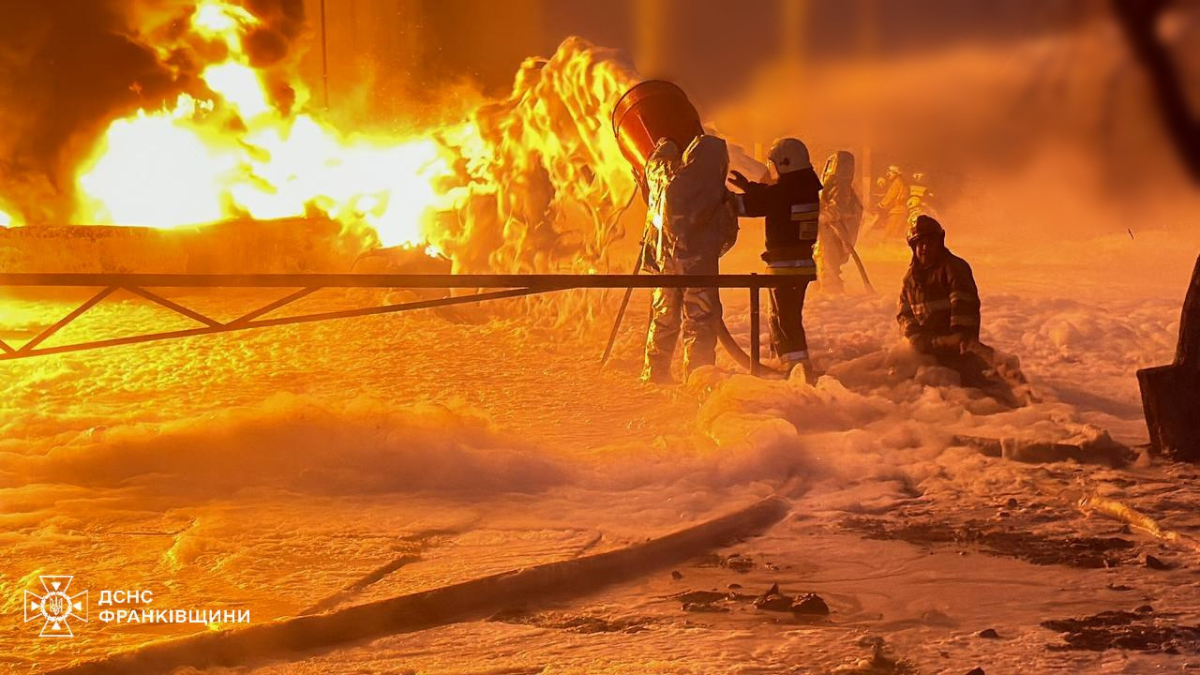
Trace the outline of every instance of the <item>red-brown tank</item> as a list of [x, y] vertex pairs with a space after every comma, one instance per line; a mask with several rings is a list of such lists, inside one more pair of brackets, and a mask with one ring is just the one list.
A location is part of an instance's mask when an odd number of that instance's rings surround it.
[[633, 166], [640, 180], [644, 170], [646, 162], [660, 138], [666, 137], [674, 141], [682, 153], [695, 137], [704, 133], [698, 113], [683, 90], [673, 83], [661, 80], [648, 80], [635, 85], [620, 98], [614, 109], [612, 121], [614, 133], [623, 154]]

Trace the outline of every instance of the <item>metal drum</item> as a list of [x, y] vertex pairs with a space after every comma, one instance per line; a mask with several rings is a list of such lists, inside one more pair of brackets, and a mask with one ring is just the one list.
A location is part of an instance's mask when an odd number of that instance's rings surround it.
[[682, 153], [696, 136], [703, 134], [703, 128], [697, 111], [681, 88], [671, 82], [660, 80], [648, 80], [635, 85], [620, 98], [614, 109], [612, 120], [614, 133], [622, 153], [633, 166], [640, 181], [647, 161], [660, 138], [666, 137], [675, 142]]

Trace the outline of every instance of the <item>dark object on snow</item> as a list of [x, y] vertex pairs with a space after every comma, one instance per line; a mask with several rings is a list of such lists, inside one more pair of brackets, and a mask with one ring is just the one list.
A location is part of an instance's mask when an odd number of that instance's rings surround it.
[[1144, 563], [1147, 568], [1155, 570], [1169, 570], [1170, 566], [1154, 556], [1147, 554], [1144, 559]]
[[999, 639], [999, 636], [996, 630], [992, 628], [988, 628], [983, 630], [978, 633], [978, 637], [986, 639]]
[[761, 597], [754, 602], [756, 608], [764, 611], [785, 612], [790, 611], [792, 603], [791, 599], [785, 597], [781, 596]]
[[1041, 626], [1063, 634], [1064, 643], [1048, 646], [1052, 650], [1077, 650], [1100, 651], [1113, 649], [1174, 654], [1180, 651], [1193, 652], [1200, 648], [1200, 626], [1181, 625], [1160, 620], [1151, 614], [1120, 611], [1109, 611], [1086, 617], [1042, 622]]
[[816, 594], [810, 593], [799, 595], [794, 598], [790, 598], [781, 593], [777, 582], [766, 592], [754, 600], [754, 606], [762, 611], [791, 612], [796, 615], [827, 616], [830, 612], [829, 608], [825, 601]]
[[796, 614], [826, 616], [830, 614], [829, 608], [825, 601], [817, 595], [812, 593], [796, 596], [791, 605], [790, 611]]
[[1137, 372], [1152, 450], [1159, 455], [1177, 461], [1200, 462], [1200, 258], [1198, 258], [1183, 305], [1176, 357], [1173, 365], [1142, 369]]
[[791, 610], [792, 600], [781, 593], [777, 583], [762, 595], [755, 599], [754, 605], [757, 609], [768, 611], [786, 612]]
[[750, 571], [755, 567], [755, 563], [751, 558], [737, 554], [733, 554], [723, 562], [724, 566], [729, 569], [739, 573], [746, 573]]
[[959, 547], [968, 546], [988, 555], [1017, 558], [1038, 565], [1060, 565], [1088, 569], [1104, 569], [1119, 565], [1134, 558], [1136, 545], [1133, 541], [1116, 537], [1055, 537], [1014, 528], [997, 528], [994, 523], [972, 520], [959, 524], [948, 522], [905, 522], [882, 518], [850, 517], [839, 523], [842, 529], [860, 534], [868, 539], [905, 541], [919, 546], [930, 547], [944, 544]]

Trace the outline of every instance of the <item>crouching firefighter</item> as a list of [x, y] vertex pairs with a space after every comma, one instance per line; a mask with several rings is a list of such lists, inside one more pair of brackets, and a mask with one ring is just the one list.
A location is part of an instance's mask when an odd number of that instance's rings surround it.
[[816, 379], [811, 364], [803, 321], [803, 307], [808, 283], [817, 278], [813, 250], [818, 236], [819, 202], [822, 186], [811, 165], [807, 147], [797, 138], [785, 138], [775, 142], [768, 155], [768, 165], [776, 181], [770, 184], [752, 182], [739, 172], [733, 171], [728, 181], [743, 192], [738, 197], [740, 217], [765, 217], [766, 251], [762, 256], [769, 274], [794, 275], [797, 285], [770, 289], [771, 316], [769, 322], [772, 346], [782, 368], [789, 372], [798, 366], [809, 383]]
[[912, 261], [903, 281], [897, 318], [904, 336], [917, 351], [934, 357], [939, 364], [958, 372], [963, 386], [972, 387], [1011, 407], [1019, 407], [1032, 400], [1026, 381], [1015, 359], [998, 359], [996, 351], [980, 342], [981, 305], [976, 284], [969, 264], [945, 248], [945, 231], [937, 220], [929, 216], [918, 216], [906, 236], [913, 253]]
[[[690, 144], [676, 167], [677, 150], [669, 140], [661, 141], [649, 159], [647, 171], [651, 248], [661, 274], [718, 275], [719, 257], [732, 246], [737, 230], [731, 196], [724, 184], [729, 162], [726, 141], [713, 136], [701, 135]], [[671, 383], [670, 371], [675, 344], [681, 332], [683, 336], [683, 370], [685, 379], [698, 367], [714, 364], [721, 305], [718, 288], [656, 288], [653, 295], [642, 381]]]

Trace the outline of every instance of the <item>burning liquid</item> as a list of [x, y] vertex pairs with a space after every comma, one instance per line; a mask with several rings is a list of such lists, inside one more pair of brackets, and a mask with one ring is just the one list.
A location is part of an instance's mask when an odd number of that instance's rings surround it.
[[[638, 78], [613, 55], [576, 38], [567, 39], [551, 59], [528, 59], [518, 72], [511, 97], [482, 105], [459, 124], [398, 138], [346, 133], [306, 106], [310, 95], [298, 77], [286, 78], [291, 97], [272, 98], [279, 82], [252, 66], [244, 42], [260, 20], [233, 0], [202, 0], [189, 16], [186, 34], [165, 40], [187, 41], [199, 53], [220, 55], [198, 71], [207, 91], [179, 95], [172, 106], [112, 121], [78, 172], [75, 222], [176, 228], [235, 218], [274, 219], [321, 213], [341, 223], [345, 232], [372, 245], [427, 245], [452, 257], [459, 271], [534, 272], [607, 270], [610, 245], [626, 235], [613, 217], [635, 190], [629, 170], [608, 127], [613, 104]], [[152, 38], [147, 43], [167, 66], [174, 46]]]
[[[251, 67], [241, 39], [259, 21], [242, 7], [209, 0], [198, 6], [189, 24], [194, 35], [226, 44], [228, 60], [207, 66], [200, 77], [215, 96], [213, 100], [199, 100], [187, 94], [180, 95], [172, 108], [113, 121], [77, 178], [81, 201], [76, 222], [173, 228], [247, 216], [257, 219], [296, 217], [317, 209], [354, 230], [367, 225], [382, 246], [415, 245], [428, 239], [424, 229], [430, 209], [450, 206], [433, 188], [433, 182], [449, 172], [444, 150], [431, 140], [346, 136], [314, 115], [283, 112], [273, 103], [260, 74]], [[295, 85], [298, 109], [308, 93]]]

